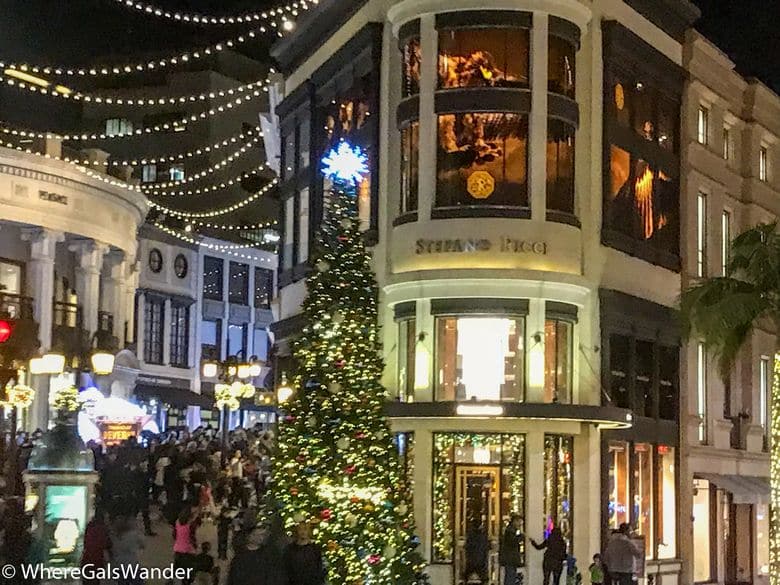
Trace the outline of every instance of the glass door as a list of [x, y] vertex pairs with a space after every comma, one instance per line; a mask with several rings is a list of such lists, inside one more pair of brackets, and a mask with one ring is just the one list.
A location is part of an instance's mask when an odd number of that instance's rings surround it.
[[456, 536], [455, 565], [455, 585], [499, 585], [498, 551], [501, 528], [501, 506], [499, 485], [500, 466], [456, 466], [456, 488], [455, 519]]

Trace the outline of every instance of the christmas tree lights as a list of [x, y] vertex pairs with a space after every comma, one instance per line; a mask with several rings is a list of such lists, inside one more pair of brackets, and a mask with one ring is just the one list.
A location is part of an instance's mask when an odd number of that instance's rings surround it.
[[308, 294], [302, 308], [307, 322], [293, 349], [298, 367], [294, 393], [284, 405], [279, 431], [279, 451], [274, 474], [274, 497], [288, 526], [305, 520], [315, 524], [314, 537], [324, 550], [330, 583], [354, 585], [405, 585], [420, 581], [421, 560], [415, 552], [416, 544], [408, 489], [383, 412], [385, 392], [379, 382], [383, 369], [377, 323], [377, 289], [359, 227], [356, 205], [356, 182], [366, 171], [365, 154], [344, 144], [324, 160], [325, 171], [333, 182], [332, 192], [326, 196], [326, 214], [313, 263], [316, 269], [307, 279]]
[[769, 438], [770, 460], [770, 540], [769, 544], [770, 562], [770, 585], [780, 585], [780, 353], [774, 353], [772, 390], [770, 398], [770, 429]]

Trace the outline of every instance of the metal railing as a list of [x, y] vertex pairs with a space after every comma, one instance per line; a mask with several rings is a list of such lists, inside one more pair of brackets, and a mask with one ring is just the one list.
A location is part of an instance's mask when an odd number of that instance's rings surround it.
[[33, 298], [13, 293], [0, 292], [0, 315], [10, 319], [33, 319]]

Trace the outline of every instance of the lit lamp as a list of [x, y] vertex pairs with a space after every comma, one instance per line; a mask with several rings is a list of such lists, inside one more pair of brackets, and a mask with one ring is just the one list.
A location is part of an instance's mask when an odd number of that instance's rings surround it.
[[60, 374], [64, 371], [65, 365], [65, 356], [63, 355], [52, 353], [48, 353], [41, 357], [31, 359], [29, 363], [29, 369], [31, 374], [38, 375], [46, 374], [51, 375]]
[[91, 356], [91, 360], [93, 372], [98, 375], [108, 375], [112, 373], [114, 365], [115, 356], [111, 353], [98, 351]]
[[282, 373], [281, 386], [277, 388], [277, 400], [279, 404], [286, 403], [292, 396], [294, 391], [287, 383], [286, 375]]
[[202, 373], [204, 377], [208, 378], [212, 378], [217, 376], [218, 370], [218, 364], [214, 362], [204, 362], [202, 366]]
[[237, 367], [237, 374], [238, 378], [243, 379], [248, 379], [251, 375], [251, 366], [248, 364], [239, 364]]
[[254, 378], [260, 376], [262, 372], [262, 370], [264, 363], [260, 360], [258, 360], [256, 356], [253, 356], [251, 360], [250, 367], [250, 376]]
[[32, 358], [29, 362], [29, 372], [34, 375], [39, 375], [45, 373], [44, 370], [45, 366], [43, 358], [40, 357], [36, 358]]

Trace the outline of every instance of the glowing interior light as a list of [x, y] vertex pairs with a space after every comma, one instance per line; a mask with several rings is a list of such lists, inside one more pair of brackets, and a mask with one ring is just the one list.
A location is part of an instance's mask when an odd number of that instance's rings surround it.
[[414, 390], [421, 390], [428, 388], [430, 369], [430, 354], [427, 348], [423, 344], [418, 342], [415, 351], [414, 384]]
[[474, 447], [473, 452], [473, 462], [476, 464], [489, 464], [491, 461], [491, 453], [489, 448], [483, 447]]
[[532, 387], [534, 386], [539, 387], [544, 386], [545, 380], [544, 353], [543, 348], [539, 343], [529, 350], [529, 383]]
[[368, 173], [367, 157], [359, 146], [352, 147], [346, 142], [341, 142], [338, 146], [327, 153], [322, 159], [322, 171], [325, 177], [335, 180], [341, 180], [356, 185], [361, 181], [364, 175]]
[[493, 318], [465, 318], [457, 320], [457, 351], [461, 361], [461, 383], [465, 389], [465, 400], [501, 400], [501, 388], [505, 380], [505, 353], [508, 342], [511, 323], [509, 319]]
[[473, 416], [477, 417], [492, 416], [502, 416], [504, 412], [503, 406], [499, 405], [479, 404], [458, 404], [456, 411], [457, 415], [462, 416]]

